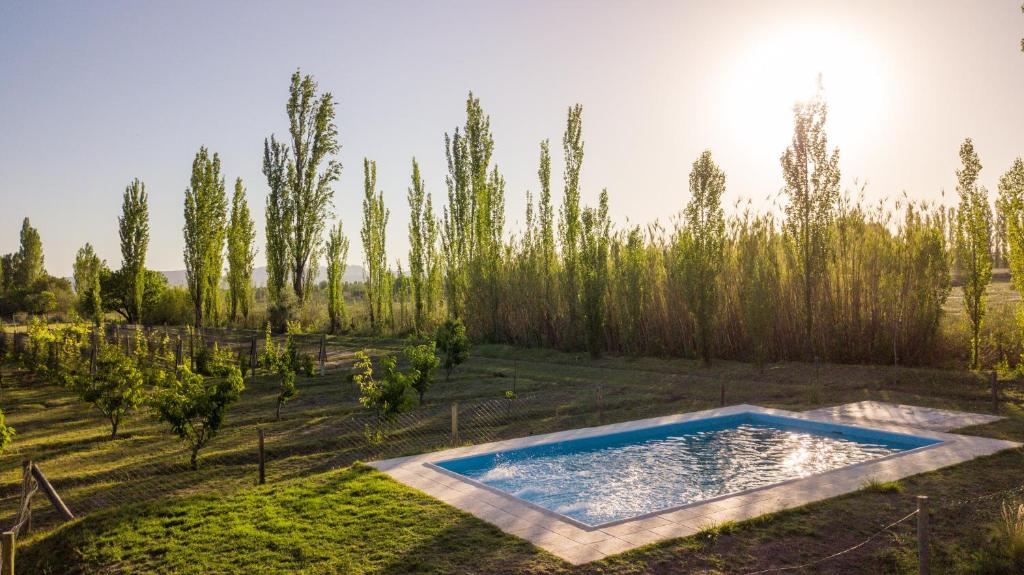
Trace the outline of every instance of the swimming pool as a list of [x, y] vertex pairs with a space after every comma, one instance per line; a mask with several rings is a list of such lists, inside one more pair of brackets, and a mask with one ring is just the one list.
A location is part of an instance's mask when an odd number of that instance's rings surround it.
[[912, 435], [754, 412], [746, 412], [574, 439], [432, 462], [436, 468], [517, 498], [588, 527], [603, 526], [660, 511], [680, 507], [891, 456], [936, 444], [941, 440]]

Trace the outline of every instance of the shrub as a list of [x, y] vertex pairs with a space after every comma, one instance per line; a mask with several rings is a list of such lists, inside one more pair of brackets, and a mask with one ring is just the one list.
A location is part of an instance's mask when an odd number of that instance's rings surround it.
[[466, 333], [465, 327], [460, 319], [448, 319], [438, 327], [436, 338], [436, 346], [442, 355], [442, 364], [446, 371], [446, 380], [450, 379], [450, 375], [453, 369], [466, 360], [469, 356], [470, 343]]
[[402, 373], [397, 370], [397, 359], [393, 356], [386, 356], [380, 360], [383, 371], [383, 377], [375, 380], [372, 360], [363, 350], [356, 353], [355, 371], [353, 378], [360, 388], [360, 403], [365, 407], [373, 410], [377, 418], [378, 429], [382, 428], [384, 423], [393, 420], [398, 414], [407, 410], [412, 404], [412, 382], [419, 374], [414, 368], [410, 373]]
[[404, 353], [412, 368], [416, 370], [417, 374], [412, 383], [412, 388], [418, 393], [419, 403], [423, 403], [424, 394], [428, 391], [432, 384], [433, 380], [433, 373], [439, 364], [439, 360], [436, 355], [436, 343], [430, 340], [427, 344], [406, 347]]
[[191, 469], [198, 469], [198, 452], [214, 438], [223, 424], [227, 408], [239, 398], [245, 386], [240, 371], [235, 365], [217, 366], [214, 379], [208, 380], [201, 375], [190, 371], [187, 366], [182, 366], [179, 380], [163, 377], [163, 387], [156, 395], [154, 406], [159, 419], [169, 424], [173, 432], [189, 445], [191, 450]]

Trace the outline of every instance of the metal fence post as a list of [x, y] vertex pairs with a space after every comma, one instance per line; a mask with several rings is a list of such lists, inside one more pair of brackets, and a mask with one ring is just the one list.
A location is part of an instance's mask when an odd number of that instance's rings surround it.
[[920, 575], [930, 575], [929, 523], [928, 502], [928, 497], [920, 494], [917, 498], [918, 508], [918, 523], [917, 527], [919, 558], [919, 571]]
[[2, 558], [0, 562], [0, 572], [4, 575], [13, 575], [15, 562], [15, 534], [11, 531], [7, 531], [2, 534], [2, 539], [0, 543]]
[[461, 443], [459, 439], [458, 420], [458, 402], [453, 402], [451, 406], [451, 434], [453, 446], [457, 446]]
[[258, 449], [259, 453], [258, 462], [258, 483], [261, 485], [265, 484], [265, 461], [264, 438], [264, 432], [262, 428], [258, 428]]

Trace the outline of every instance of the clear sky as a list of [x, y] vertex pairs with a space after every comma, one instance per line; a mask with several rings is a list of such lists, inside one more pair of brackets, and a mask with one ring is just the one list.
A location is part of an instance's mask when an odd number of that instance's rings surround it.
[[260, 170], [263, 138], [286, 130], [285, 104], [289, 75], [299, 66], [336, 97], [344, 171], [335, 193], [336, 210], [352, 239], [351, 263], [360, 263], [359, 231], [363, 156], [378, 160], [378, 183], [392, 212], [388, 240], [389, 260], [406, 259], [407, 191], [412, 156], [418, 157], [437, 206], [444, 196], [443, 134], [463, 122], [465, 94], [472, 89], [492, 117], [496, 161], [507, 178], [508, 227], [516, 230], [523, 218], [525, 190], [535, 190], [539, 140], [552, 139], [556, 202], [561, 200], [561, 135], [568, 105], [584, 105], [583, 201], [590, 203], [607, 186], [616, 223], [664, 221], [687, 202], [686, 177], [693, 160], [708, 147], [728, 174], [728, 202], [751, 198], [761, 206], [782, 187], [778, 157], [788, 142], [792, 101], [809, 95], [816, 72], [822, 71], [831, 110], [831, 142], [840, 148], [845, 187], [866, 181], [868, 199], [895, 198], [905, 191], [913, 198], [953, 202], [959, 143], [972, 136], [983, 163], [982, 181], [994, 195], [998, 177], [1024, 149], [1024, 23], [1019, 0], [614, 2], [610, 1], [204, 2], [61, 2], [1, 0], [0, 5], [0, 252], [15, 251], [20, 220], [27, 215], [42, 234], [48, 271], [69, 276], [75, 251], [88, 240], [114, 268], [120, 261], [116, 226], [123, 189], [133, 177], [143, 178], [149, 191], [152, 235], [148, 266], [162, 270], [182, 268], [182, 204], [193, 156], [202, 144], [220, 153], [229, 185], [237, 175], [245, 179], [258, 230], [262, 266], [264, 180]]

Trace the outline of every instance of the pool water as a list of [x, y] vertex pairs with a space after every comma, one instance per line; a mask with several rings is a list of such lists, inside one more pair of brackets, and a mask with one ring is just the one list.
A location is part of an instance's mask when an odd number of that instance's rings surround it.
[[437, 462], [437, 466], [585, 524], [595, 526], [811, 475], [933, 444], [937, 440], [860, 428], [757, 413], [745, 413], [564, 441]]

